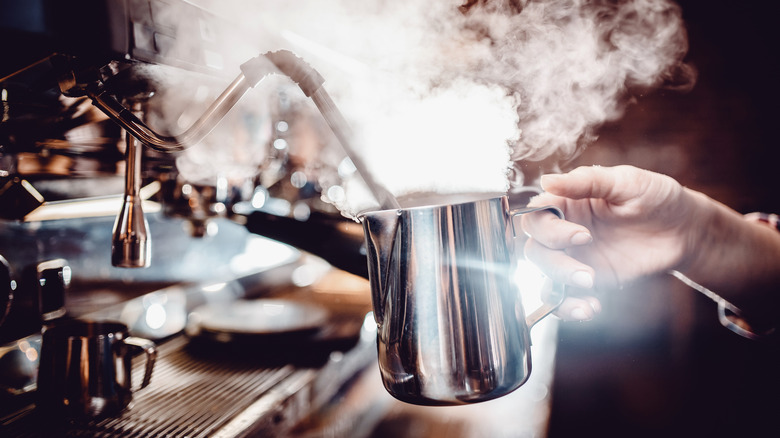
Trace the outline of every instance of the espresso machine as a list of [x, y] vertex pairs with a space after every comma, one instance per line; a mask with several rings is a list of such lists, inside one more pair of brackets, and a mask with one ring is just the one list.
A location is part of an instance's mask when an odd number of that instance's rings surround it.
[[[204, 8], [186, 0], [91, 0], [75, 1], [0, 1], [0, 79], [0, 346], [2, 425], [11, 436], [37, 436], [33, 409], [42, 329], [62, 319], [89, 317], [123, 320], [133, 332], [158, 341], [175, 369], [181, 362], [197, 369], [186, 350], [195, 341], [188, 317], [196, 307], [215, 302], [225, 303], [301, 289], [300, 272], [326, 276], [334, 269], [367, 276], [361, 228], [323, 200], [317, 177], [304, 171], [294, 151], [296, 122], [321, 135], [322, 141], [348, 144], [348, 128], [322, 87], [323, 78], [297, 55], [284, 49], [257, 54], [238, 65], [227, 60], [220, 50], [233, 35], [230, 26]], [[364, 334], [365, 296], [359, 279], [357, 312], [324, 331], [319, 327], [305, 354], [274, 354], [273, 363], [230, 365], [224, 375], [242, 374], [242, 379], [257, 379], [245, 403], [247, 408], [262, 402], [274, 407], [248, 423], [235, 410], [203, 421], [203, 434], [226, 428], [240, 435], [249, 427], [272, 430], [290, 426], [364, 368], [374, 357], [373, 337]], [[185, 156], [193, 146], [205, 143], [218, 144], [219, 155], [240, 154], [227, 171], [207, 169], [218, 158], [211, 149], [192, 160]], [[177, 429], [187, 411], [160, 420], [161, 408], [137, 398], [135, 415], [148, 415]], [[168, 101], [177, 85], [186, 97], [172, 125], [162, 121], [160, 102]], [[125, 436], [138, 418], [98, 428], [103, 433]], [[230, 347], [217, 355], [242, 356], [246, 347], [226, 343], [224, 332], [212, 340]], [[194, 395], [190, 412], [213, 393], [213, 388]], [[167, 378], [185, 384], [196, 370]], [[195, 50], [175, 50], [180, 39], [188, 39]], [[95, 433], [97, 424], [86, 422], [77, 430]], [[319, 111], [313, 118], [306, 98], [314, 99]], [[263, 349], [279, 348], [278, 339], [260, 344]], [[282, 80], [257, 86], [271, 75]], [[330, 264], [308, 252], [324, 254]], [[184, 21], [197, 31], [183, 31]], [[149, 414], [138, 414], [145, 403]]]

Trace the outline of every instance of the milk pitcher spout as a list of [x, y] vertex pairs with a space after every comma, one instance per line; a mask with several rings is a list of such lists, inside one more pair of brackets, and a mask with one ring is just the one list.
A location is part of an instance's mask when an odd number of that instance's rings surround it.
[[366, 241], [366, 246], [370, 287], [372, 294], [372, 299], [375, 320], [381, 325], [384, 315], [382, 303], [386, 301], [387, 290], [390, 285], [388, 283], [391, 279], [389, 273], [397, 271], [400, 260], [400, 245], [396, 245], [400, 222], [401, 210], [387, 210], [364, 214], [361, 218]]

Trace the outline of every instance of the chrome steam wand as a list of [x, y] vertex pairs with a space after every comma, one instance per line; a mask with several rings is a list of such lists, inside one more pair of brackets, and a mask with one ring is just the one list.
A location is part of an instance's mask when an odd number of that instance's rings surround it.
[[278, 73], [285, 75], [296, 83], [306, 96], [311, 98], [329, 125], [382, 210], [400, 208], [398, 201], [385, 187], [375, 181], [351, 143], [352, 134], [345, 119], [322, 86], [325, 81], [318, 72], [295, 54], [285, 49], [266, 53], [251, 59], [240, 66], [241, 72], [193, 125], [177, 136], [166, 136], [156, 133], [99, 84], [80, 88], [73, 75], [66, 75], [61, 81], [61, 90], [65, 95], [86, 94], [97, 108], [126, 130], [127, 142], [127, 166], [124, 204], [115, 224], [112, 252], [112, 264], [122, 267], [144, 267], [150, 265], [150, 242], [141, 206], [140, 192], [140, 163], [143, 149], [136, 144], [136, 139], [151, 148], [163, 152], [178, 152], [198, 143], [208, 135], [249, 89], [254, 87], [268, 75]]
[[174, 152], [181, 151], [199, 142], [216, 127], [223, 118], [249, 89], [254, 87], [267, 76], [271, 74], [281, 73], [296, 83], [306, 96], [311, 98], [339, 141], [374, 197], [379, 203], [381, 209], [391, 209], [400, 207], [394, 196], [374, 179], [352, 144], [352, 134], [347, 122], [323, 87], [324, 80], [321, 75], [301, 58], [287, 50], [280, 50], [265, 53], [249, 60], [240, 66], [241, 72], [193, 125], [179, 135], [173, 136], [160, 135], [151, 129], [106, 91], [99, 88], [87, 88], [85, 92], [95, 106], [144, 144], [156, 150], [164, 152]]
[[142, 209], [142, 199], [140, 195], [141, 179], [141, 162], [143, 149], [129, 132], [126, 132], [126, 158], [125, 193], [122, 206], [114, 224], [111, 255], [112, 265], [117, 267], [132, 268], [149, 267], [151, 262], [151, 237], [148, 232], [148, 224]]

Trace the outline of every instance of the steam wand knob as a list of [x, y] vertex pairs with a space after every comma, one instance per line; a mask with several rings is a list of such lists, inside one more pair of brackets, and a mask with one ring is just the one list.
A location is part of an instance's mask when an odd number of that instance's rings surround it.
[[150, 267], [151, 259], [151, 238], [148, 232], [148, 224], [145, 218], [142, 207], [142, 199], [140, 195], [141, 177], [141, 168], [142, 148], [139, 143], [130, 133], [126, 131], [126, 158], [125, 191], [122, 207], [114, 225], [112, 243], [112, 265], [116, 267], [135, 268]]

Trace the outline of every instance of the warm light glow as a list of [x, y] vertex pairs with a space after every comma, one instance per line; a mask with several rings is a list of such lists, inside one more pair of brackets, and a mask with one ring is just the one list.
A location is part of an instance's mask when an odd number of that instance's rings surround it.
[[201, 289], [205, 292], [214, 293], [220, 291], [224, 289], [226, 285], [226, 283], [222, 282], [221, 283], [217, 283], [210, 285], [205, 286]]
[[300, 221], [304, 221], [308, 220], [311, 215], [311, 209], [306, 203], [302, 202], [298, 202], [294, 205], [292, 213], [295, 219]]
[[262, 208], [265, 204], [268, 198], [268, 193], [266, 189], [261, 187], [258, 187], [253, 194], [251, 201], [251, 206], [257, 209]]
[[375, 339], [378, 328], [373, 312], [368, 312], [364, 319], [360, 336], [364, 340], [371, 340]]
[[33, 348], [30, 348], [26, 350], [25, 349], [24, 353], [26, 357], [30, 362], [34, 362], [38, 360], [38, 351]]
[[70, 267], [71, 266], [63, 266], [62, 269], [62, 275], [63, 283], [67, 285], [71, 283], [72, 277], [72, 271]]
[[219, 199], [223, 199], [227, 197], [230, 187], [228, 179], [221, 175], [216, 178], [216, 191], [217, 189], [216, 197]]
[[272, 267], [284, 262], [290, 260], [297, 254], [296, 250], [289, 246], [264, 238], [258, 237], [247, 240], [244, 252], [231, 258], [229, 265], [232, 272], [237, 273], [249, 272], [263, 268]]
[[542, 292], [549, 279], [532, 263], [524, 259], [518, 262], [515, 274], [515, 279], [519, 288], [524, 306], [526, 310], [531, 310], [542, 304]]
[[332, 202], [337, 203], [343, 202], [345, 198], [345, 193], [342, 187], [338, 185], [335, 185], [330, 187], [327, 191], [327, 198], [331, 200]]
[[295, 171], [290, 177], [290, 181], [292, 186], [299, 189], [305, 186], [308, 181], [308, 178], [304, 172], [300, 171]]
[[339, 164], [337, 170], [340, 177], [346, 178], [354, 174], [356, 170], [354, 163], [348, 158], [344, 158]]
[[39, 357], [38, 350], [32, 347], [32, 345], [26, 340], [22, 340], [18, 342], [17, 347], [30, 362], [34, 362], [38, 360]]
[[154, 303], [149, 306], [146, 310], [145, 317], [145, 321], [148, 327], [152, 329], [158, 329], [164, 326], [167, 318], [167, 313], [164, 306], [158, 303]]
[[273, 147], [277, 150], [285, 150], [288, 146], [287, 140], [279, 138], [281, 139], [275, 139], [273, 142]]
[[322, 276], [322, 269], [312, 264], [305, 264], [298, 267], [293, 271], [291, 278], [294, 285], [300, 287], [305, 287], [311, 285]]
[[380, 106], [379, 114], [361, 121], [359, 128], [362, 140], [371, 155], [375, 177], [383, 182], [396, 195], [425, 192], [443, 194], [485, 192], [505, 192], [508, 188], [507, 175], [510, 164], [510, 149], [507, 142], [518, 140], [517, 113], [513, 111], [513, 101], [501, 87], [479, 85], [456, 81], [450, 84], [452, 88], [430, 92], [422, 99], [414, 92], [395, 90], [393, 100]]
[[273, 316], [282, 315], [285, 310], [285, 304], [264, 303], [262, 307], [263, 307], [263, 313], [268, 316]]

